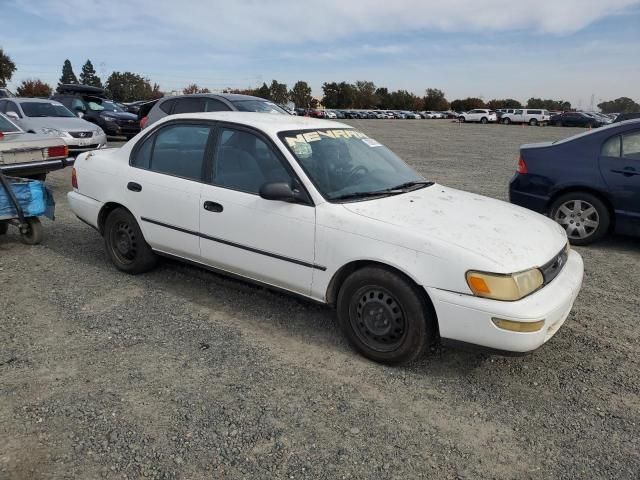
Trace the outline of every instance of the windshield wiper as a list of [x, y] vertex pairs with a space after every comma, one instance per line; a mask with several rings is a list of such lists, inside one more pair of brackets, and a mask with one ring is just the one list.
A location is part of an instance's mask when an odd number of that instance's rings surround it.
[[411, 181], [392, 187], [386, 190], [394, 190], [392, 191], [399, 190], [406, 190], [412, 187], [425, 187], [433, 185], [434, 182], [426, 181]]
[[346, 194], [331, 198], [331, 200], [349, 200], [365, 198], [385, 196], [395, 195], [405, 193], [405, 190], [385, 189], [383, 190], [373, 191], [357, 192]]

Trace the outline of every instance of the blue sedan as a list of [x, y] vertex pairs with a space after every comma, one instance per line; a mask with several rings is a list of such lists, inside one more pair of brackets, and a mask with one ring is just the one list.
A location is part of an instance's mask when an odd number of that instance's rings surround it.
[[640, 120], [636, 119], [617, 123], [559, 141], [522, 145], [517, 171], [510, 183], [510, 199], [513, 203], [550, 216], [564, 228], [571, 243], [577, 245], [586, 245], [601, 238], [610, 231], [622, 234], [640, 236]]

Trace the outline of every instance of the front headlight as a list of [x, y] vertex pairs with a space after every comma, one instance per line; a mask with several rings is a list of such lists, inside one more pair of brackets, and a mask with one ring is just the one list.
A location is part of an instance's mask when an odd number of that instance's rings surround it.
[[544, 284], [544, 279], [541, 271], [536, 268], [512, 274], [500, 274], [484, 272], [472, 271], [467, 272], [466, 277], [467, 283], [474, 295], [481, 297], [506, 301], [514, 301], [523, 298], [539, 289]]
[[102, 115], [102, 117], [105, 121], [110, 122], [115, 122], [118, 120], [114, 117], [103, 115]]
[[45, 128], [40, 129], [43, 134], [49, 135], [62, 137], [65, 136], [66, 132], [61, 131], [57, 129], [45, 127]]
[[104, 131], [99, 127], [97, 127], [94, 133], [94, 136], [97, 136], [104, 135]]

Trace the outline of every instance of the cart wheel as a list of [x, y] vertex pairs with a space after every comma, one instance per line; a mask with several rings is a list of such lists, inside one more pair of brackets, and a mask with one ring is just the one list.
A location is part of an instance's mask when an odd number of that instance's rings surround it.
[[43, 229], [41, 223], [37, 217], [33, 217], [31, 218], [27, 218], [26, 221], [28, 225], [28, 231], [21, 234], [21, 239], [23, 243], [30, 245], [36, 245], [42, 242], [43, 236]]
[[8, 223], [0, 223], [0, 235], [3, 235], [7, 233], [8, 229]]

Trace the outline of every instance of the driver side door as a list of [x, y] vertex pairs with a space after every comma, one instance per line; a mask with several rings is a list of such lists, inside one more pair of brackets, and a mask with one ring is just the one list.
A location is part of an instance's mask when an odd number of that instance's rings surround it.
[[293, 203], [263, 199], [259, 194], [261, 185], [271, 182], [293, 182], [297, 181], [287, 161], [266, 137], [255, 131], [234, 126], [221, 126], [217, 133], [217, 139], [210, 182], [202, 186], [199, 206], [200, 218], [200, 250], [203, 261], [211, 266], [304, 295], [310, 294], [314, 270], [324, 268], [315, 264], [315, 208], [311, 201], [304, 203]]

